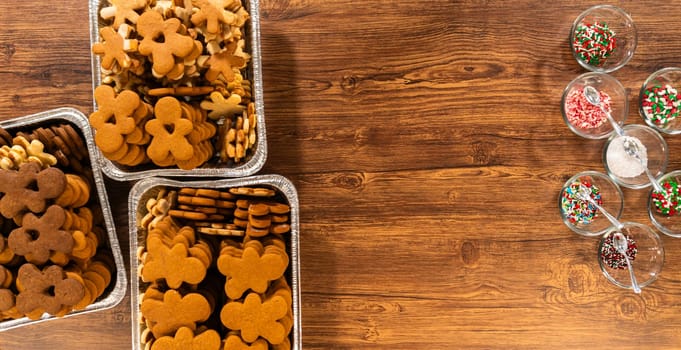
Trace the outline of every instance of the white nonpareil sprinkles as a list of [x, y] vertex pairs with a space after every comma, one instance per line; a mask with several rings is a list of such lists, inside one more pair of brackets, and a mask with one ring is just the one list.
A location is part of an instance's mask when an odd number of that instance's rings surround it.
[[[644, 166], [647, 166], [647, 149], [638, 138], [630, 136], [620, 136], [611, 141], [608, 147], [606, 155], [606, 159], [608, 167], [612, 173], [619, 177], [626, 178], [637, 177], [645, 171]], [[624, 142], [625, 138], [632, 140], [638, 145], [640, 158], [641, 157], [642, 162], [634, 157], [627, 154], [624, 148]]]

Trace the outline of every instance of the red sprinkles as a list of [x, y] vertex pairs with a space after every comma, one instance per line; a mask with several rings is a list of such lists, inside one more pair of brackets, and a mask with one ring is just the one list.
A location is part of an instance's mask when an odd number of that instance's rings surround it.
[[[590, 129], [599, 127], [607, 121], [607, 116], [599, 107], [589, 103], [584, 95], [584, 88], [575, 88], [568, 93], [565, 100], [565, 106], [566, 116], [569, 122], [574, 126], [581, 129]], [[603, 91], [599, 91], [602, 105], [606, 111], [611, 112], [610, 103], [611, 100], [609, 95]]]

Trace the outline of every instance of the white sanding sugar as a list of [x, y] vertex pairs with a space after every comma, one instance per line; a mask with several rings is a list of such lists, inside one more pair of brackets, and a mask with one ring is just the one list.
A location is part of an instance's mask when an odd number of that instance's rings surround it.
[[[638, 138], [630, 136], [620, 136], [611, 141], [607, 150], [606, 159], [608, 167], [613, 174], [619, 177], [626, 178], [636, 177], [645, 171], [644, 166], [647, 166], [647, 149]], [[638, 146], [640, 155], [642, 162], [634, 157], [627, 154], [624, 148], [624, 143], [625, 137], [635, 142]]]

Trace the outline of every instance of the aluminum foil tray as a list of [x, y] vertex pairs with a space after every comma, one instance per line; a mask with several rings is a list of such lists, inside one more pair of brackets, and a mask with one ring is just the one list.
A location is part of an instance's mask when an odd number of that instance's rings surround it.
[[[139, 224], [148, 211], [146, 204], [149, 199], [155, 198], [162, 189], [171, 190], [181, 188], [227, 189], [234, 187], [263, 187], [273, 189], [277, 193], [276, 198], [283, 202], [287, 202], [290, 207], [290, 232], [284, 235], [290, 261], [285, 275], [292, 290], [293, 327], [289, 336], [292, 349], [301, 349], [301, 325], [300, 302], [299, 257], [299, 203], [296, 189], [290, 181], [280, 175], [258, 175], [237, 179], [222, 179], [210, 181], [185, 181], [162, 178], [147, 178], [136, 183], [131, 190], [129, 197], [129, 220], [130, 244], [131, 297], [132, 349], [145, 349], [142, 343], [142, 335], [146, 327], [140, 319], [140, 298], [147, 286], [138, 275], [140, 264], [138, 254], [146, 239], [146, 230]], [[224, 297], [224, 280], [215, 286]], [[214, 308], [219, 312], [221, 305]], [[224, 341], [225, 334], [221, 333]], [[216, 252], [214, 259], [218, 256]]]
[[[119, 181], [131, 181], [153, 176], [180, 177], [242, 177], [256, 174], [263, 166], [267, 157], [267, 149], [261, 65], [259, 5], [260, 0], [243, 0], [243, 5], [249, 13], [250, 17], [244, 29], [245, 47], [244, 51], [252, 56], [243, 74], [244, 78], [252, 81], [252, 100], [254, 101], [257, 119], [256, 124], [257, 139], [253, 149], [243, 162], [236, 164], [222, 164], [210, 161], [199, 168], [191, 170], [183, 170], [175, 167], [161, 168], [152, 164], [148, 164], [135, 167], [124, 166], [111, 161], [100, 154], [100, 166], [105, 175]], [[98, 42], [100, 37], [99, 29], [106, 24], [101, 22], [100, 11], [103, 7], [108, 6], [108, 0], [89, 0], [90, 36], [91, 46]], [[101, 84], [101, 64], [99, 55], [91, 55], [93, 90]], [[93, 97], [93, 108], [97, 111], [97, 104]]]
[[[0, 122], [0, 126], [12, 134], [17, 131], [29, 131], [35, 128], [66, 123], [71, 124], [83, 137], [86, 143], [90, 160], [95, 185], [91, 197], [96, 194], [101, 208], [108, 240], [105, 244], [108, 249], [115, 264], [115, 271], [112, 271], [112, 280], [108, 288], [99, 299], [82, 310], [72, 312], [63, 317], [70, 317], [112, 308], [122, 301], [125, 296], [127, 284], [126, 272], [119, 242], [115, 231], [115, 227], [107, 195], [103, 177], [97, 161], [98, 157], [88, 120], [80, 111], [70, 108], [61, 108]], [[33, 320], [25, 318], [0, 321], [0, 331], [1, 331], [60, 318], [44, 314], [41, 319]]]

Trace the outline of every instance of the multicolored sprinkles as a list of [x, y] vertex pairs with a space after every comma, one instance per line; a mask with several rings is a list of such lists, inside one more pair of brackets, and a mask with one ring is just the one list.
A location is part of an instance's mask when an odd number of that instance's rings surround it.
[[679, 107], [681, 103], [676, 89], [668, 84], [663, 85], [657, 85], [647, 88], [643, 93], [645, 96], [641, 103], [643, 111], [646, 117], [658, 126], [664, 126], [671, 121], [678, 117], [680, 112]]
[[674, 179], [669, 179], [660, 184], [665, 192], [652, 191], [651, 198], [657, 212], [667, 216], [673, 216], [679, 214], [681, 211], [681, 207], [679, 183]]
[[[604, 240], [600, 250], [600, 258], [605, 265], [613, 269], [627, 269], [626, 260], [623, 255], [618, 252], [614, 244], [613, 239], [613, 234], [609, 234]], [[628, 248], [626, 254], [631, 262], [636, 259], [637, 252], [637, 243], [631, 238], [626, 236]]]
[[563, 192], [561, 200], [561, 207], [567, 219], [574, 224], [590, 224], [597, 215], [598, 209], [591, 203], [579, 199], [578, 194], [580, 186], [588, 188], [591, 192], [591, 196], [597, 204], [602, 205], [602, 199], [600, 189], [587, 180], [576, 180], [569, 185]]
[[575, 28], [574, 36], [573, 47], [579, 58], [590, 65], [598, 67], [604, 65], [608, 57], [612, 55], [616, 48], [616, 36], [614, 31], [606, 23], [597, 21], [593, 23], [583, 22]]

